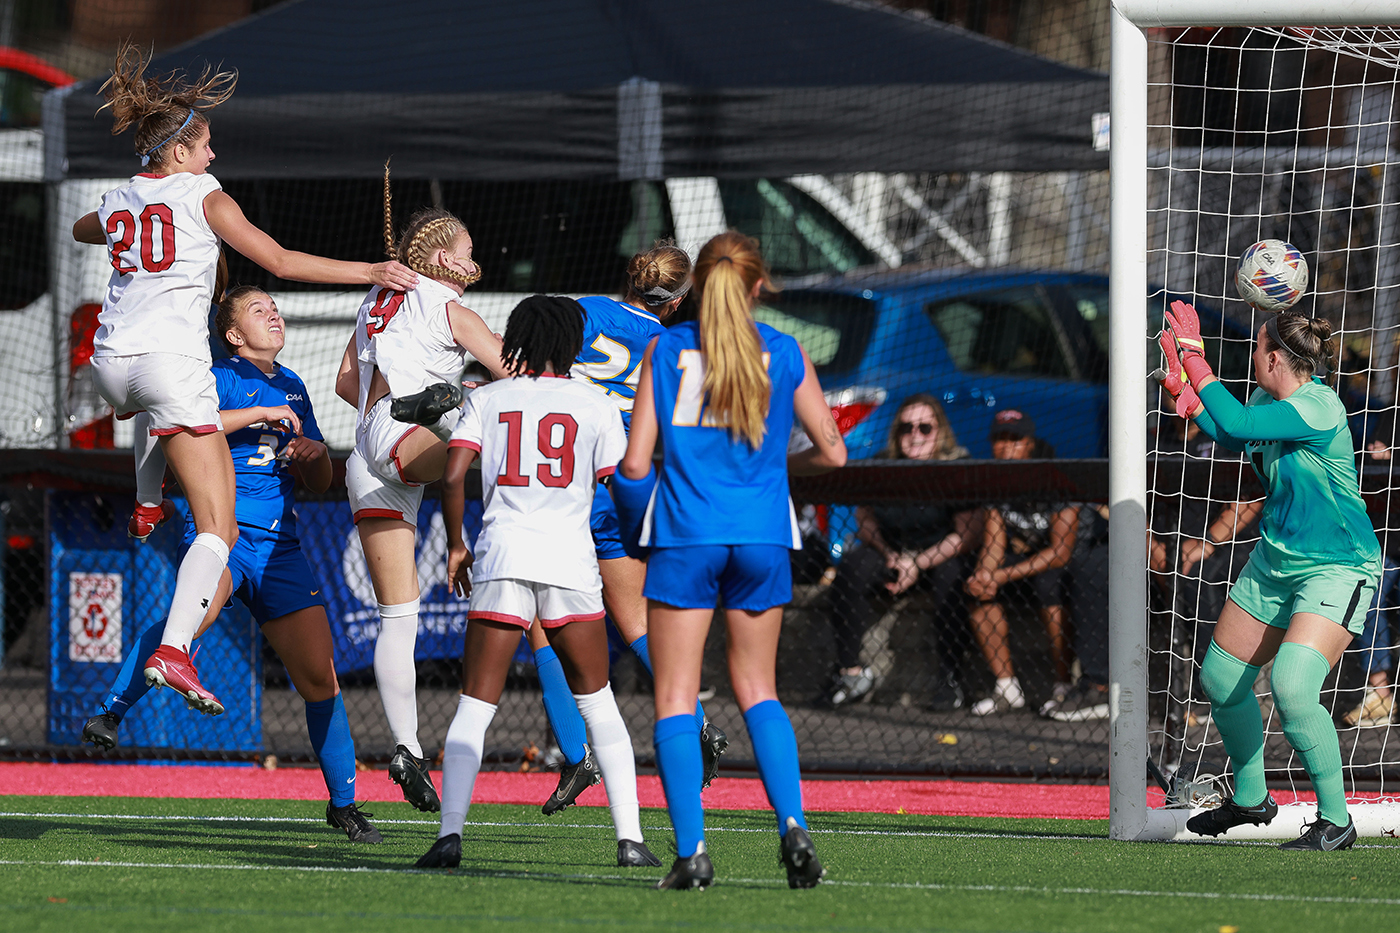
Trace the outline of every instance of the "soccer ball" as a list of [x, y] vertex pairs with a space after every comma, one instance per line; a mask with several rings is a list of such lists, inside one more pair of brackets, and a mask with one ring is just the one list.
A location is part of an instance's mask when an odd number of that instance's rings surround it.
[[1307, 288], [1309, 275], [1307, 263], [1300, 251], [1292, 245], [1277, 239], [1265, 239], [1251, 245], [1242, 255], [1236, 277], [1237, 292], [1244, 301], [1259, 310], [1274, 312], [1286, 310], [1298, 302]]

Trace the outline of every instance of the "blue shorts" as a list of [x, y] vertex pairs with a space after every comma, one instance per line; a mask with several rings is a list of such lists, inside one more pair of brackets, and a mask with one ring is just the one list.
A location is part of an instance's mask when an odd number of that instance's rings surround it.
[[[278, 533], [240, 525], [238, 540], [230, 551], [228, 565], [232, 581], [232, 594], [245, 604], [259, 625], [311, 606], [325, 606], [325, 601], [321, 585], [302, 553], [298, 539], [279, 537]], [[187, 524], [185, 540], [180, 553], [180, 559], [195, 537], [193, 524]]]
[[648, 562], [644, 593], [647, 598], [678, 608], [691, 609], [712, 609], [721, 601], [724, 608], [759, 612], [789, 603], [792, 596], [790, 549], [784, 546], [751, 544], [653, 548]]
[[616, 559], [627, 556], [622, 541], [618, 514], [610, 492], [604, 484], [598, 483], [591, 510], [590, 526], [598, 560]]

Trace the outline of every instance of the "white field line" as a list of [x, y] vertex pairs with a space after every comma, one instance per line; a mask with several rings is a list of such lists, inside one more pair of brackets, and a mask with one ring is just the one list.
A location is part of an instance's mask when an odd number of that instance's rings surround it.
[[[186, 816], [111, 814], [0, 812], [0, 817], [26, 817], [106, 820], [273, 823], [293, 823], [324, 824], [324, 819], [313, 817], [225, 816], [202, 815]], [[917, 837], [948, 838], [1071, 841], [1108, 841], [1104, 836], [1015, 834], [944, 831], [811, 829], [812, 835]], [[468, 821], [464, 825], [487, 828], [589, 829], [612, 830], [612, 824], [531, 823]], [[374, 818], [374, 824], [439, 826], [439, 820]], [[706, 826], [706, 832], [723, 832], [772, 834], [776, 829], [768, 828]], [[658, 825], [644, 828], [655, 833], [669, 831], [672, 827]]]
[[[813, 835], [967, 839], [998, 839], [1016, 841], [1108, 842], [1107, 837], [1092, 835], [1056, 835], [953, 831], [816, 829], [809, 830]], [[45, 812], [0, 812], [0, 817], [60, 818], [105, 820], [161, 821], [324, 824], [325, 820], [315, 817], [292, 817], [207, 815], [177, 816], [141, 814], [98, 814]], [[467, 821], [464, 826], [487, 828], [613, 830], [610, 823], [589, 824]], [[1276, 847], [1276, 842], [1256, 840], [1201, 840], [1150, 841], [1143, 844], [1246, 846]], [[776, 830], [766, 828], [706, 826], [705, 833], [771, 833]], [[374, 818], [375, 824], [439, 826], [439, 820]], [[1353, 844], [1352, 849], [1396, 849], [1391, 844]], [[650, 832], [663, 833], [671, 830], [670, 825], [655, 825], [643, 828]]]
[[[833, 880], [822, 882], [822, 886], [829, 886], [875, 889], [899, 889], [972, 893], [1175, 898], [1204, 900], [1336, 904], [1367, 906], [1400, 906], [1400, 899], [1186, 891], [1154, 891], [1127, 889], [1065, 888], [1007, 885], [964, 885], [910, 882], [862, 882]], [[301, 865], [283, 865], [279, 866], [235, 864], [159, 863], [72, 860], [44, 861], [0, 860], [0, 865], [59, 867], [98, 867], [230, 871], [256, 871], [447, 876], [452, 873], [431, 870]], [[650, 884], [650, 878], [620, 874], [465, 871], [459, 871], [460, 876], [526, 881], [559, 880], [631, 881]], [[780, 886], [786, 882], [779, 878], [721, 878], [718, 883]]]

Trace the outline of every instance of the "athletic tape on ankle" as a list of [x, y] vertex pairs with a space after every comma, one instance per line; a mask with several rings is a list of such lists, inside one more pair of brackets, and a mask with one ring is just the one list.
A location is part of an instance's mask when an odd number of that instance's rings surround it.
[[409, 617], [418, 614], [420, 610], [420, 599], [415, 599], [409, 602], [389, 605], [379, 604], [379, 612], [382, 619]]
[[229, 557], [229, 548], [226, 542], [216, 534], [206, 532], [197, 534], [190, 546], [201, 546], [213, 552], [226, 567]]

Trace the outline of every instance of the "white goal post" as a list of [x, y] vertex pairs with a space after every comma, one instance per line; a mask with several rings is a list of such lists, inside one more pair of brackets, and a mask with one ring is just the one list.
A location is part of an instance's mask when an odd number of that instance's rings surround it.
[[[1185, 821], [1195, 810], [1149, 807], [1146, 763], [1150, 753], [1149, 651], [1147, 550], [1148, 506], [1148, 448], [1146, 415], [1153, 407], [1157, 389], [1146, 377], [1158, 362], [1149, 358], [1142, 308], [1150, 285], [1159, 288], [1168, 283], [1149, 281], [1149, 29], [1159, 28], [1364, 26], [1400, 22], [1400, 9], [1394, 0], [1264, 0], [1237, 6], [1215, 0], [1114, 0], [1111, 15], [1111, 261], [1110, 482], [1112, 552], [1110, 571], [1111, 728], [1110, 837], [1125, 840], [1161, 840], [1193, 837], [1185, 832]], [[1301, 824], [1312, 819], [1313, 805], [1290, 804], [1269, 827], [1242, 827], [1231, 831], [1230, 838], [1290, 838], [1298, 835]], [[1359, 834], [1376, 836], [1400, 828], [1400, 805], [1377, 802], [1351, 807]], [[1376, 252], [1400, 251], [1380, 237]], [[1395, 217], [1389, 217], [1381, 231], [1395, 231]]]

